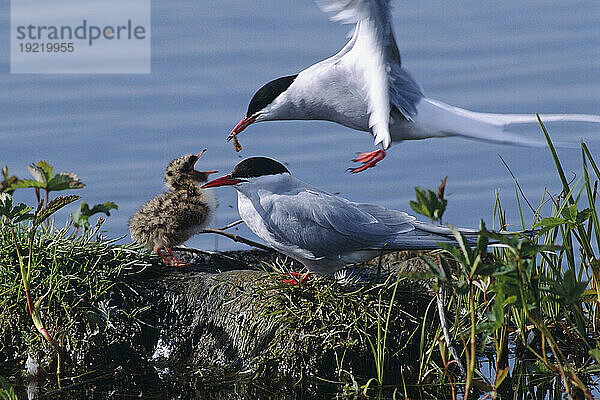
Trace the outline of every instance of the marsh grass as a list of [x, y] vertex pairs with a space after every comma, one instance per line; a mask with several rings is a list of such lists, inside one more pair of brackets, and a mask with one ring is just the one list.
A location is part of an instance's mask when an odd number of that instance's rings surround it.
[[69, 225], [57, 230], [51, 225], [39, 229], [31, 241], [32, 227], [28, 224], [21, 224], [14, 227], [15, 239], [8, 225], [0, 225], [0, 338], [13, 341], [0, 343], [0, 354], [7, 354], [25, 348], [32, 353], [43, 348], [43, 354], [52, 354], [53, 350], [34, 327], [27, 323], [28, 317], [15, 242], [23, 253], [33, 243], [30, 276], [32, 296], [41, 299], [40, 312], [51, 335], [62, 346], [78, 346], [76, 339], [68, 336], [74, 325], [83, 323], [101, 330], [111, 323], [111, 317], [120, 316], [136, 321], [136, 316], [143, 310], [135, 308], [127, 309], [110, 308], [109, 304], [114, 304], [116, 298], [133, 295], [134, 291], [130, 287], [131, 277], [157, 261], [136, 245], [116, 245], [114, 240], [106, 240], [94, 230], [85, 235], [75, 236]]
[[[9, 246], [13, 248], [15, 253], [24, 294], [31, 319], [38, 332], [58, 353], [57, 374], [60, 378], [61, 358], [63, 354], [63, 349], [54, 337], [48, 332], [41, 314], [42, 302], [51, 290], [45, 294], [37, 297], [32, 294], [31, 288], [34, 277], [32, 273], [39, 256], [35, 251], [35, 242], [40, 236], [39, 231], [42, 227], [48, 232], [52, 232], [51, 226], [53, 214], [68, 205], [81, 198], [75, 195], [60, 196], [50, 199], [50, 192], [84, 188], [85, 184], [73, 173], [67, 172], [61, 172], [55, 175], [54, 168], [46, 161], [41, 161], [36, 164], [32, 164], [27, 167], [34, 179], [20, 179], [15, 176], [9, 176], [6, 165], [1, 171], [4, 179], [0, 185], [0, 222], [2, 230], [10, 232]], [[33, 188], [37, 202], [37, 206], [33, 207], [23, 203], [15, 204], [11, 193], [18, 189]], [[73, 236], [77, 236], [79, 225], [84, 219], [89, 229], [88, 217], [91, 211], [87, 205], [86, 215], [75, 213], [79, 216], [73, 222], [77, 228]], [[26, 246], [22, 246], [19, 241], [19, 233], [26, 231]], [[110, 215], [108, 209], [98, 210]], [[41, 195], [41, 189], [46, 194], [44, 199]], [[110, 203], [110, 208], [118, 208], [114, 204]]]
[[[337, 280], [314, 275], [304, 285], [287, 285], [282, 283], [282, 271], [289, 267], [285, 263], [277, 265], [269, 265], [266, 274], [253, 293], [253, 304], [260, 309], [265, 318], [275, 322], [279, 327], [268, 357], [280, 361], [297, 351], [298, 355], [311, 354], [311, 348], [297, 348], [314, 342], [314, 349], [327, 355], [322, 359], [331, 361], [332, 376], [311, 377], [322, 383], [336, 384], [347, 392], [365, 394], [381, 389], [385, 383], [400, 382], [404, 374], [410, 383], [418, 373], [416, 367], [420, 355], [418, 349], [423, 336], [432, 335], [431, 328], [422, 325], [423, 314], [432, 298], [422, 283], [413, 281], [394, 269], [371, 275], [368, 279], [353, 277], [351, 273]], [[373, 362], [364, 363], [369, 357]], [[311, 371], [306, 371], [307, 379]]]
[[0, 400], [18, 400], [13, 387], [10, 384], [4, 377], [0, 376]]
[[[600, 170], [585, 144], [581, 143], [583, 176], [574, 182], [568, 182], [556, 151], [544, 126], [540, 121], [563, 190], [557, 196], [545, 191], [540, 205], [536, 207], [524, 196], [514, 175], [516, 201], [523, 230], [535, 230], [527, 235], [509, 235], [490, 232], [482, 225], [478, 245], [474, 248], [462, 245], [456, 248], [446, 247], [437, 264], [430, 258], [431, 274], [439, 284], [456, 294], [445, 298], [447, 314], [453, 316], [451, 333], [466, 360], [467, 372], [465, 377], [454, 378], [444, 362], [444, 371], [434, 362], [428, 362], [422, 369], [438, 373], [439, 383], [453, 381], [465, 399], [481, 396], [522, 399], [531, 397], [548, 398], [591, 399], [599, 395], [600, 359], [600, 338], [598, 332], [600, 297], [598, 284], [600, 268], [597, 249], [600, 242], [600, 225], [596, 206]], [[504, 230], [509, 225], [498, 195], [494, 207], [494, 224]], [[456, 269], [441, 268], [446, 259], [456, 262]], [[491, 250], [485, 245], [487, 241], [501, 243], [501, 247]], [[439, 336], [425, 346], [431, 349], [442, 340]], [[439, 346], [441, 358], [446, 359], [446, 348]], [[460, 244], [464, 241], [459, 232], [454, 233]], [[487, 361], [488, 371], [482, 370]], [[528, 213], [532, 220], [526, 223]]]

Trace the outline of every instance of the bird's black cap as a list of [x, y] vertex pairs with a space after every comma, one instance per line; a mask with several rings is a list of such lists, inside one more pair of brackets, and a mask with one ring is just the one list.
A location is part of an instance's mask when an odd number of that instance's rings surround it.
[[297, 75], [287, 76], [278, 78], [269, 82], [260, 88], [254, 95], [249, 104], [246, 117], [250, 117], [270, 104], [293, 83]]
[[242, 161], [236, 165], [231, 174], [231, 178], [241, 178], [239, 179], [257, 177], [267, 175], [274, 175], [282, 173], [290, 173], [288, 169], [284, 165], [277, 161], [266, 157], [251, 157]]

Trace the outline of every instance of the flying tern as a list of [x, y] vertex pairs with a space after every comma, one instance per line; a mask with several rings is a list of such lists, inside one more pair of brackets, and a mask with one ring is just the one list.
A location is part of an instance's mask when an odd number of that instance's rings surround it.
[[[252, 231], [274, 249], [302, 263], [309, 271], [329, 275], [349, 264], [365, 262], [380, 254], [399, 250], [439, 248], [439, 242], [456, 244], [452, 231], [448, 228], [418, 221], [415, 217], [406, 213], [371, 204], [355, 203], [312, 186], [294, 177], [284, 165], [273, 159], [262, 157], [252, 157], [239, 162], [230, 174], [208, 182], [201, 187], [208, 188], [231, 185], [236, 189], [238, 198], [238, 210], [241, 218]], [[467, 240], [475, 241], [478, 234], [477, 230], [461, 229]]]
[[[536, 115], [481, 113], [459, 108], [426, 97], [421, 87], [402, 65], [399, 51], [394, 37], [391, 19], [390, 0], [316, 0], [321, 8], [332, 15], [331, 19], [345, 24], [356, 24], [350, 40], [337, 54], [313, 65], [295, 75], [281, 77], [267, 83], [255, 93], [250, 102], [246, 114], [230, 133], [228, 141], [255, 122], [279, 120], [321, 120], [332, 121], [356, 130], [371, 132], [374, 137], [374, 145], [381, 149], [360, 154], [353, 161], [363, 163], [350, 171], [359, 172], [371, 167], [384, 158], [390, 145], [397, 142], [435, 137], [458, 136], [490, 142], [527, 146], [545, 146], [544, 142], [520, 136], [504, 130], [508, 125], [538, 122]], [[575, 121], [600, 123], [600, 115], [572, 114], [547, 114], [539, 116], [544, 122], [561, 121]]]

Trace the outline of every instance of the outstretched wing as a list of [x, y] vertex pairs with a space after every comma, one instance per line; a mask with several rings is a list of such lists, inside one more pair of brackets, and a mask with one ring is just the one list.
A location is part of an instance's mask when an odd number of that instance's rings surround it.
[[331, 20], [348, 24], [352, 22], [356, 24], [353, 35], [348, 43], [335, 57], [347, 57], [355, 68], [359, 78], [363, 81], [368, 104], [369, 124], [375, 138], [375, 145], [381, 143], [386, 150], [391, 143], [389, 128], [391, 105], [395, 108], [406, 118], [411, 120], [416, 113], [416, 104], [423, 95], [421, 89], [408, 72], [402, 69], [400, 55], [394, 38], [391, 20], [390, 0], [316, 0], [324, 11], [332, 14]]

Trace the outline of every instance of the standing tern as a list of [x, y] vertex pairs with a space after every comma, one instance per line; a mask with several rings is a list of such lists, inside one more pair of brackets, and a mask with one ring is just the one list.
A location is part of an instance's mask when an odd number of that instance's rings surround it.
[[[254, 122], [278, 120], [323, 120], [336, 122], [347, 127], [373, 133], [375, 146], [381, 146], [378, 150], [362, 153], [353, 161], [363, 163], [350, 171], [359, 172], [371, 167], [384, 158], [387, 150], [393, 142], [397, 142], [435, 137], [458, 136], [490, 142], [527, 146], [544, 146], [545, 142], [526, 138], [504, 130], [510, 124], [537, 123], [536, 115], [481, 113], [459, 108], [426, 97], [421, 87], [401, 65], [401, 57], [395, 41], [391, 20], [390, 0], [316, 0], [321, 8], [332, 15], [331, 20], [355, 25], [351, 39], [337, 54], [313, 65], [295, 75], [281, 77], [266, 84], [255, 93], [249, 104], [246, 115], [229, 134], [229, 141]], [[540, 116], [543, 121], [575, 121], [600, 123], [600, 115], [570, 114], [548, 114]]]
[[[456, 244], [452, 231], [448, 228], [418, 221], [412, 216], [404, 212], [393, 210], [370, 204], [355, 203], [307, 184], [291, 175], [287, 168], [278, 161], [263, 157], [253, 157], [244, 160], [235, 166], [232, 173], [205, 183], [201, 188], [209, 188], [230, 185], [237, 189], [239, 214], [248, 227], [271, 247], [303, 264], [309, 271], [325, 275], [331, 275], [346, 265], [364, 262], [384, 253], [400, 250], [439, 248], [439, 242]], [[479, 231], [462, 229], [468, 241], [475, 241]]]

